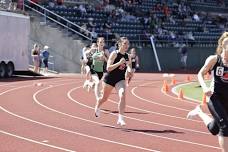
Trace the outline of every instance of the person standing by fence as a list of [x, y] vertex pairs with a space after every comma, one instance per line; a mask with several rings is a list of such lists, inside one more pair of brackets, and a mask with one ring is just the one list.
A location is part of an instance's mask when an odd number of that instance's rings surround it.
[[39, 73], [40, 69], [40, 48], [38, 44], [34, 44], [33, 48], [31, 52], [31, 54], [33, 62], [34, 68], [34, 72]]
[[42, 52], [41, 51], [42, 55], [42, 61], [44, 65], [44, 69], [45, 67], [44, 72], [45, 73], [49, 72], [48, 71], [48, 66], [49, 54], [49, 50], [48, 52], [49, 47], [46, 45], [45, 45]]
[[187, 66], [187, 61], [188, 53], [188, 49], [186, 45], [187, 44], [182, 44], [180, 48], [179, 49], [180, 56], [181, 68], [186, 70]]

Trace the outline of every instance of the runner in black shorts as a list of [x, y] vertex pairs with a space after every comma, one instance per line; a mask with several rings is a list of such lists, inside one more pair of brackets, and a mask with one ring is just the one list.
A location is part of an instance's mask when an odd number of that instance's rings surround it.
[[95, 116], [99, 117], [100, 113], [100, 108], [103, 103], [107, 100], [114, 86], [119, 96], [119, 105], [118, 110], [119, 108], [119, 114], [117, 124], [124, 125], [125, 125], [125, 123], [123, 119], [123, 115], [125, 110], [126, 103], [125, 99], [126, 95], [125, 88], [126, 88], [125, 77], [125, 73], [127, 77], [131, 77], [132, 75], [131, 62], [129, 55], [126, 53], [129, 47], [129, 42], [127, 38], [122, 36], [118, 42], [118, 45], [119, 49], [117, 50], [112, 52], [108, 60], [107, 65], [107, 73], [104, 78], [104, 87], [103, 96], [97, 100], [97, 103], [95, 107]]
[[85, 70], [86, 62], [84, 58], [84, 55], [87, 50], [90, 49], [90, 45], [86, 45], [82, 50], [81, 54], [82, 54], [80, 59], [81, 65], [81, 74], [86, 74], [86, 68]]
[[99, 98], [102, 87], [101, 89], [101, 80], [103, 76], [104, 68], [103, 70], [104, 63], [107, 59], [104, 54], [104, 48], [105, 42], [103, 37], [99, 37], [97, 40], [97, 49], [94, 53], [92, 57], [93, 57], [93, 62], [91, 70], [92, 78], [93, 81], [95, 85], [94, 90], [95, 96], [97, 101]]
[[[214, 135], [218, 135], [219, 143], [222, 150], [222, 152], [228, 152], [228, 32], [224, 32], [220, 38], [218, 42], [218, 46], [216, 51], [216, 55], [212, 55], [207, 58], [206, 61], [204, 65], [199, 72], [198, 75], [199, 82], [206, 96], [210, 97], [210, 99], [208, 103], [208, 108], [213, 117], [213, 118], [209, 117], [206, 113], [203, 112], [200, 106], [198, 106], [193, 110], [189, 112], [187, 117], [192, 117], [198, 115], [204, 122], [207, 126], [209, 131]], [[213, 88], [208, 88], [205, 83], [203, 79], [203, 76], [207, 74], [210, 71], [212, 71], [213, 78], [212, 80]]]
[[91, 77], [91, 70], [93, 62], [93, 58], [92, 57], [95, 51], [96, 49], [97, 51], [97, 47], [96, 43], [92, 43], [91, 47], [85, 51], [83, 55], [83, 59], [86, 64], [85, 68], [86, 72], [86, 79], [84, 83], [83, 88], [87, 88], [88, 90], [89, 92], [89, 90], [92, 86]]

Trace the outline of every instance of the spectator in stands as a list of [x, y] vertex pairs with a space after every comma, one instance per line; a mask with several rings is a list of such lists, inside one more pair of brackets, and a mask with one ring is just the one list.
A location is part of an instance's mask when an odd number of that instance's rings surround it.
[[40, 62], [40, 48], [38, 44], [34, 44], [33, 48], [31, 52], [32, 59], [33, 61], [34, 68], [34, 72], [39, 73], [40, 68], [39, 70]]
[[112, 41], [111, 43], [111, 47], [109, 49], [109, 53], [113, 52], [113, 51], [117, 50], [117, 45], [115, 41]]
[[149, 18], [147, 17], [141, 17], [140, 20], [141, 25], [142, 24], [144, 29], [147, 29], [147, 27], [149, 24]]
[[200, 20], [198, 13], [195, 12], [193, 15], [193, 20], [197, 22], [201, 21]]
[[49, 54], [49, 50], [48, 52], [49, 47], [46, 45], [45, 45], [41, 53], [42, 53], [42, 63], [44, 63], [44, 67], [45, 67], [44, 73], [47, 73], [48, 71], [48, 64]]
[[31, 7], [37, 10], [40, 8], [35, 4], [37, 4], [39, 3], [39, 0], [31, 0], [30, 5], [29, 3], [30, 7]]
[[203, 26], [202, 32], [203, 31], [205, 33], [209, 33], [209, 29], [207, 27], [205, 23]]
[[94, 23], [94, 19], [90, 17], [89, 19], [88, 17], [88, 22], [87, 26], [88, 30], [93, 30], [91, 29], [96, 27], [96, 23]]
[[52, 8], [55, 7], [55, 1], [53, 0], [51, 0], [48, 2], [48, 6]]
[[109, 5], [109, 4], [105, 6], [104, 10], [106, 13], [110, 13], [116, 8], [112, 5]]
[[162, 10], [167, 20], [170, 15], [170, 13], [171, 13], [169, 8], [168, 5], [164, 4], [162, 8]]
[[[201, 107], [199, 106], [198, 106], [193, 110], [188, 113], [187, 118], [192, 118], [195, 116], [199, 116], [203, 121], [212, 135], [218, 135], [218, 139], [220, 147], [222, 152], [228, 152], [228, 96], [227, 92], [228, 88], [228, 81], [227, 77], [228, 71], [228, 32], [224, 32], [218, 41], [218, 47], [217, 45], [216, 55], [212, 55], [207, 58], [204, 65], [200, 70], [198, 74], [198, 80], [200, 84], [205, 95], [209, 97], [209, 101], [207, 103], [208, 108], [212, 116], [212, 118], [202, 111]], [[207, 87], [207, 86], [204, 80], [204, 76], [209, 72], [210, 72], [212, 71], [213, 76], [213, 80], [211, 84], [211, 87]]]
[[89, 35], [87, 27], [87, 24], [85, 23], [83, 23], [80, 29], [81, 30], [79, 31], [87, 36]]
[[96, 28], [94, 28], [96, 27], [92, 28], [91, 35], [92, 39], [97, 39], [98, 35], [96, 31], [95, 32]]
[[18, 0], [17, 3], [17, 8], [21, 10], [23, 10], [24, 0]]
[[169, 34], [169, 39], [174, 47], [175, 46], [176, 46], [178, 42], [177, 43], [177, 38], [175, 32], [174, 31], [170, 31]]
[[112, 27], [111, 22], [110, 20], [106, 20], [103, 26], [104, 31], [110, 31]]
[[188, 43], [189, 43], [191, 47], [194, 45], [195, 41], [195, 39], [192, 32], [191, 31], [187, 33], [186, 34], [185, 38]]
[[83, 16], [87, 13], [87, 11], [84, 5], [82, 4], [80, 6], [79, 4], [79, 9], [82, 17]]
[[17, 6], [18, 0], [11, 0], [10, 4], [9, 2], [9, 6], [8, 10], [14, 10], [14, 12], [17, 8]]
[[65, 0], [56, 0], [57, 5], [62, 5], [64, 1]]

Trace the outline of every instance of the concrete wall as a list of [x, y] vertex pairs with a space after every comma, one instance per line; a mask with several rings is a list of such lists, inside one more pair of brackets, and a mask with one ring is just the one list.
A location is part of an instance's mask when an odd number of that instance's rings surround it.
[[[161, 67], [162, 71], [175, 71], [181, 69], [180, 54], [178, 51], [178, 48], [157, 48], [157, 52]], [[207, 48], [203, 47], [201, 48], [188, 48], [188, 57], [187, 61], [188, 69], [191, 70], [197, 70], [201, 68], [205, 61], [205, 60], [209, 55], [214, 54], [215, 50], [215, 48]], [[140, 60], [141, 69], [139, 70], [142, 72], [154, 72], [158, 71], [158, 70], [154, 54], [152, 48], [137, 48], [137, 52], [139, 56]]]
[[36, 42], [42, 45], [47, 45], [50, 47], [49, 52], [50, 50], [50, 55], [54, 56], [54, 69], [58, 72], [76, 72], [76, 73], [80, 72], [80, 63], [81, 51], [84, 45], [80, 40], [75, 40], [70, 37], [67, 36], [66, 31], [65, 33], [58, 28], [56, 28], [46, 25], [41, 24], [40, 22], [40, 18], [36, 17], [32, 17], [31, 20], [30, 45], [30, 49], [32, 49], [32, 45]]

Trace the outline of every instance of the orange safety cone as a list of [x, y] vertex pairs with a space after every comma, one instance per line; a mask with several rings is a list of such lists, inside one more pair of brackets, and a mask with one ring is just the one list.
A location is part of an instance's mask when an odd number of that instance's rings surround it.
[[191, 81], [191, 77], [189, 76], [187, 76], [187, 81], [190, 82]]
[[184, 99], [184, 94], [182, 89], [179, 90], [178, 99]]
[[202, 97], [201, 105], [205, 105], [207, 103], [206, 99], [207, 101], [206, 95], [204, 93]]
[[166, 80], [165, 81], [164, 79], [163, 84], [162, 90], [167, 93], [169, 91], [169, 87]]
[[174, 78], [172, 78], [171, 83], [171, 85], [175, 85], [176, 83], [176, 79]]

